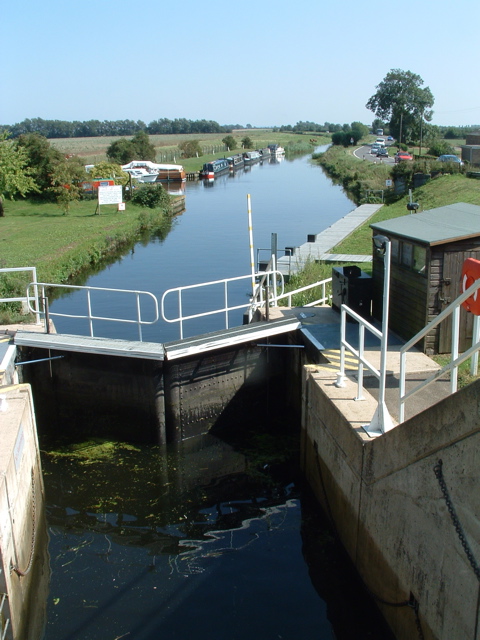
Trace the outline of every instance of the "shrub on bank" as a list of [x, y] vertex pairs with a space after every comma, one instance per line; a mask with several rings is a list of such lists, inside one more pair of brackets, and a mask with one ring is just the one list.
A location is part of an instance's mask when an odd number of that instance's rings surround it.
[[161, 184], [147, 184], [136, 188], [133, 192], [131, 202], [136, 205], [153, 209], [158, 208], [162, 208], [169, 212], [171, 204], [170, 196]]

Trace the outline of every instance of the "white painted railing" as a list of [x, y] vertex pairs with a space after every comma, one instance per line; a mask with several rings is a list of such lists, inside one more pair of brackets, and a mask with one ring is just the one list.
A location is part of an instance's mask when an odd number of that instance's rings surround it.
[[[225, 328], [229, 328], [229, 312], [242, 309], [248, 309], [249, 313], [249, 320], [251, 320], [252, 314], [256, 307], [264, 304], [263, 294], [264, 288], [261, 284], [256, 284], [254, 293], [255, 299], [255, 303], [251, 298], [247, 303], [230, 305], [229, 302], [229, 285], [236, 282], [243, 281], [252, 281], [252, 274], [246, 276], [242, 276], [223, 279], [192, 285], [182, 286], [169, 289], [165, 291], [161, 299], [161, 316], [164, 321], [168, 323], [178, 323], [180, 328], [180, 339], [183, 339], [183, 326], [185, 321], [220, 314], [224, 314], [225, 322]], [[206, 287], [217, 287], [219, 286], [223, 287], [223, 305], [207, 311], [193, 314], [185, 314], [183, 310], [184, 304], [184, 296], [186, 292]], [[280, 279], [282, 293], [283, 291], [283, 276], [280, 272], [272, 271], [253, 274], [253, 279], [260, 278], [260, 282], [266, 282], [267, 278]], [[177, 311], [177, 315], [174, 317], [168, 317], [165, 307], [167, 298], [173, 295], [176, 295]]]
[[[478, 367], [478, 354], [480, 347], [480, 324], [479, 317], [474, 315], [472, 346], [464, 352], [459, 355], [460, 319], [460, 308], [463, 302], [475, 294], [480, 287], [480, 280], [476, 280], [470, 287], [446, 308], [422, 330], [400, 348], [399, 410], [399, 421], [404, 422], [405, 401], [436, 380], [450, 373], [450, 392], [453, 393], [457, 391], [458, 366], [472, 356], [470, 371], [472, 375], [476, 375]], [[442, 368], [407, 392], [406, 390], [407, 352], [416, 344], [449, 316], [452, 316], [451, 356], [449, 362]]]
[[[37, 324], [41, 324], [38, 293], [38, 289], [35, 285], [33, 291], [33, 296], [29, 297], [28, 289], [29, 291], [30, 283], [28, 286], [26, 295], [21, 297], [0, 298], [0, 303], [20, 302], [28, 307], [31, 312], [35, 314], [36, 322]], [[37, 278], [35, 267], [23, 267], [21, 268], [0, 268], [0, 273], [25, 272], [31, 272], [31, 279], [32, 283], [35, 283]], [[34, 305], [32, 309], [30, 302], [33, 301]]]
[[[88, 320], [90, 336], [94, 337], [93, 321], [106, 321], [130, 324], [136, 324], [138, 331], [140, 341], [142, 341], [142, 326], [154, 324], [158, 321], [159, 317], [158, 301], [155, 295], [147, 291], [129, 290], [109, 288], [82, 286], [60, 284], [37, 282], [33, 282], [28, 286], [40, 291], [40, 297], [44, 304], [43, 314], [46, 325], [46, 330], [48, 333], [48, 323], [50, 317], [60, 317], [82, 319]], [[93, 311], [92, 292], [114, 293], [125, 294], [133, 296], [136, 308], [136, 319], [121, 318], [112, 316], [103, 316], [95, 315]], [[46, 295], [46, 289], [62, 289], [84, 291], [86, 295], [87, 314], [70, 314], [58, 312], [51, 312], [48, 307], [48, 299]], [[141, 304], [141, 298], [149, 298], [153, 303], [154, 319], [145, 321], [142, 317]]]

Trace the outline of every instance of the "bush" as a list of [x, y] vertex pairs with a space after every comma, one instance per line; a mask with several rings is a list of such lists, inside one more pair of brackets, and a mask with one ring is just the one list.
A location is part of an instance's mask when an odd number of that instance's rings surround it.
[[183, 158], [187, 158], [198, 157], [203, 155], [203, 151], [200, 145], [199, 140], [193, 140], [189, 141], [185, 141], [179, 144], [178, 146], [181, 152]]
[[223, 144], [231, 151], [235, 150], [237, 148], [237, 144], [235, 139], [232, 135], [228, 135], [222, 139]]
[[134, 204], [152, 209], [157, 208], [164, 208], [168, 213], [170, 210], [170, 196], [161, 184], [147, 184], [135, 189], [132, 195], [131, 202]]
[[437, 140], [437, 141], [432, 142], [428, 150], [428, 155], [436, 156], [437, 157], [441, 155], [448, 154], [454, 154], [455, 152], [451, 145], [444, 141]]

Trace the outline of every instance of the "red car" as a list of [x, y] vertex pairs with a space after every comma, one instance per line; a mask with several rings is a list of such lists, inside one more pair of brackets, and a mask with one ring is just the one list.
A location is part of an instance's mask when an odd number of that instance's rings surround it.
[[403, 151], [399, 151], [395, 156], [395, 163], [397, 163], [403, 161], [413, 160], [413, 156], [407, 152]]

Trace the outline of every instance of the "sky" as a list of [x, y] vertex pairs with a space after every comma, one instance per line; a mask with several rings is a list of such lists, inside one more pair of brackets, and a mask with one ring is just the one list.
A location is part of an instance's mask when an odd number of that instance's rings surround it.
[[300, 121], [347, 123], [359, 121], [369, 126], [376, 116], [364, 106], [391, 68], [417, 73], [435, 96], [433, 124], [458, 126], [480, 124], [480, 84], [478, 80], [480, 4], [477, 0], [404, 0], [400, 2], [294, 0], [247, 0], [219, 3], [196, 0], [135, 2], [106, 0], [68, 2], [57, 0], [23, 0], [20, 4], [3, 2], [0, 19], [3, 60], [1, 77], [0, 124], [13, 124], [31, 118], [67, 120], [142, 120], [146, 123], [163, 118], [207, 119], [223, 124], [251, 125], [255, 127], [293, 125]]

